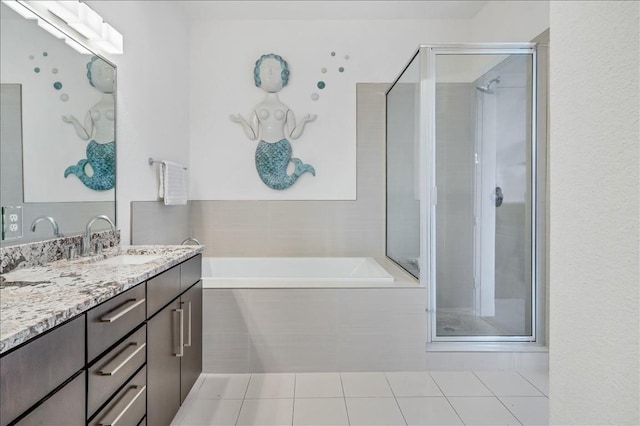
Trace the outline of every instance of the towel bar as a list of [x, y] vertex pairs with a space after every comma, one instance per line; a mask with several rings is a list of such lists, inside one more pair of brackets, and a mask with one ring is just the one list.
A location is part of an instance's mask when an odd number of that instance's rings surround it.
[[[155, 160], [151, 157], [149, 157], [148, 160], [148, 162], [150, 166], [157, 163], [162, 163], [162, 161], [156, 160]], [[184, 170], [188, 170], [188, 168], [186, 167], [184, 167]]]

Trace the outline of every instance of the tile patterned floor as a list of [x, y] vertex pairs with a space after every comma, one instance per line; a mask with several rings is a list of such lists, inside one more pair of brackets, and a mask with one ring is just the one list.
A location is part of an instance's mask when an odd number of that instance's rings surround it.
[[243, 374], [202, 374], [172, 423], [175, 426], [216, 425], [409, 425], [548, 425], [548, 376], [547, 372], [481, 371], [435, 371], [431, 372], [399, 372]]

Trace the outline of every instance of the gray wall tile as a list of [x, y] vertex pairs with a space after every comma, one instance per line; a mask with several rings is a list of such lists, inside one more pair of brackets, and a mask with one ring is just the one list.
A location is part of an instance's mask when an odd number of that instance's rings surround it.
[[166, 206], [162, 201], [135, 201], [131, 203], [131, 244], [137, 245], [154, 244], [179, 244], [187, 238], [193, 236], [191, 233], [191, 202], [184, 206], [176, 205], [172, 205]]

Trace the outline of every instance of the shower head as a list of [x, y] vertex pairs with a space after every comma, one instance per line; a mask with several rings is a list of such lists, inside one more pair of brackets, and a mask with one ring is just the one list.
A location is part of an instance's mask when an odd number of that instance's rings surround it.
[[491, 80], [484, 86], [478, 86], [475, 88], [479, 91], [483, 93], [489, 94], [493, 94], [495, 90], [491, 89], [491, 85], [494, 83], [499, 84], [500, 82], [500, 78], [499, 76]]

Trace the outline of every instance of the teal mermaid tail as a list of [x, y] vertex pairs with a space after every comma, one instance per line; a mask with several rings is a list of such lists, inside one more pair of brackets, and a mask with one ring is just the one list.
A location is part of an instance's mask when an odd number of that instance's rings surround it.
[[[255, 160], [256, 168], [261, 179], [268, 187], [278, 190], [286, 189], [295, 183], [302, 173], [310, 173], [315, 176], [315, 170], [313, 166], [303, 163], [300, 159], [291, 157], [292, 153], [291, 145], [288, 140], [283, 139], [274, 143], [268, 143], [261, 140], [258, 145], [255, 155]], [[291, 175], [287, 175], [287, 167], [289, 162], [293, 162], [295, 166], [295, 170]]]
[[[87, 146], [86, 152], [87, 158], [79, 160], [76, 165], [68, 166], [64, 173], [65, 179], [68, 175], [73, 174], [77, 176], [85, 186], [96, 191], [109, 190], [115, 186], [115, 142], [101, 144], [92, 140]], [[90, 177], [86, 173], [86, 165], [88, 164], [92, 167], [93, 173]]]

